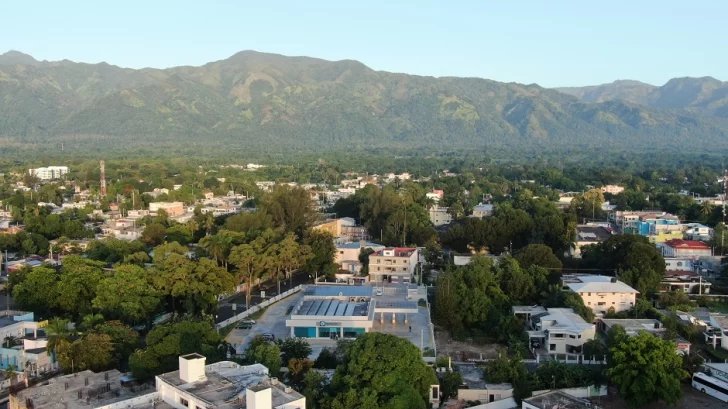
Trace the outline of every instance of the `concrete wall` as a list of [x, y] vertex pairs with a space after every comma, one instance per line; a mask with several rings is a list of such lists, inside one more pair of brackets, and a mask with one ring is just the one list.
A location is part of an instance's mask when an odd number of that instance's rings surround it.
[[220, 329], [226, 326], [241, 320], [258, 311], [280, 300], [301, 290], [302, 286], [300, 285], [279, 295], [275, 297], [269, 299], [265, 301], [260, 304], [253, 306], [249, 309], [238, 314], [220, 323], [216, 324], [216, 328]]
[[[564, 389], [559, 389], [563, 392], [575, 397], [580, 398], [586, 398], [598, 396], [606, 396], [608, 391], [608, 387], [603, 385], [599, 387], [590, 386]], [[546, 393], [552, 390], [542, 390], [538, 391], [534, 391], [531, 396], [535, 396]]]
[[513, 396], [513, 389], [501, 389], [497, 390], [479, 389], [459, 389], [457, 397], [458, 400], [489, 402], [489, 396], [493, 394], [495, 401], [499, 401]]
[[[519, 407], [515, 400], [512, 398], [507, 398], [502, 400], [488, 403], [470, 407], [470, 409], [513, 409]], [[521, 406], [524, 408], [528, 407], [533, 408], [533, 406]], [[525, 402], [524, 405], [528, 405]]]

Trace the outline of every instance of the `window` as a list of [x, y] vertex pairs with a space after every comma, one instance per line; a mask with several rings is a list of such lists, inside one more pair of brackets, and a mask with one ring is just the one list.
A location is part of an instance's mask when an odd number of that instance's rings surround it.
[[588, 296], [591, 296], [592, 295], [590, 291], [588, 294]]
[[551, 337], [554, 338], [563, 338], [564, 336], [564, 334], [551, 334]]
[[588, 305], [591, 306], [591, 302], [588, 302]]
[[582, 336], [580, 333], [578, 336], [578, 339], [581, 339], [582, 337]]
[[612, 302], [612, 305], [615, 305], [615, 302]]
[[572, 339], [576, 339], [576, 337], [577, 336], [573, 335], [568, 336]]
[[551, 351], [555, 351], [556, 347], [556, 344], [550, 344], [550, 346], [549, 350]]
[[338, 253], [343, 255], [344, 253], [344, 251], [341, 251]]
[[602, 306], [606, 305], [606, 302], [598, 302], [599, 307], [600, 306]]
[[186, 407], [188, 407], [189, 403], [185, 398], [181, 397], [180, 397], [179, 401], [181, 402], [179, 403]]
[[682, 262], [677, 262], [677, 266], [680, 267], [682, 266]]

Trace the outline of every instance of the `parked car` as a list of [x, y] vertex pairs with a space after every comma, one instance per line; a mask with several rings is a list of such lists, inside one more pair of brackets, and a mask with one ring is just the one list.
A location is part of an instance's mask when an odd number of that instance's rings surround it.
[[240, 322], [234, 327], [237, 329], [251, 329], [253, 325], [252, 323], [248, 322]]
[[270, 333], [264, 333], [260, 335], [265, 339], [269, 341], [274, 341], [275, 339], [275, 338], [274, 334]]
[[383, 294], [383, 289], [381, 288], [377, 288], [375, 291], [376, 296], [382, 296]]
[[244, 319], [239, 322], [244, 323], [256, 324], [256, 321], [253, 319], [245, 318], [247, 319]]

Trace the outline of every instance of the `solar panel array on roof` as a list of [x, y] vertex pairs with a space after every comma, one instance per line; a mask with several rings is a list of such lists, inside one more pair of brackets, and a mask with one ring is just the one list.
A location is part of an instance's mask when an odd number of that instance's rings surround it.
[[354, 303], [337, 300], [307, 300], [302, 303], [301, 308], [293, 315], [338, 316], [352, 316], [356, 314], [357, 308], [366, 310], [367, 303]]
[[349, 297], [351, 296], [368, 297], [372, 296], [372, 288], [367, 286], [308, 286], [304, 292], [305, 295], [334, 297], [339, 296], [344, 296]]

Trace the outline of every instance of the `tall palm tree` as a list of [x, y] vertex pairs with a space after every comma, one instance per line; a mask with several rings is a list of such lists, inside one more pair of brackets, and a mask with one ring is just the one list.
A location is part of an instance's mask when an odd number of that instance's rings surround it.
[[206, 231], [206, 235], [208, 236], [210, 235], [212, 230], [215, 226], [215, 221], [213, 216], [211, 213], [207, 213], [204, 220], [203, 225]]
[[713, 210], [713, 205], [708, 201], [704, 201], [700, 206], [700, 214], [703, 216], [707, 217], [711, 215]]
[[102, 314], [87, 314], [82, 318], [82, 322], [78, 325], [82, 330], [87, 331], [92, 329], [98, 325], [104, 322], [104, 318]]
[[228, 258], [232, 247], [232, 238], [231, 236], [220, 234], [210, 236], [206, 236], [200, 240], [199, 245], [207, 250], [210, 255], [214, 258], [216, 262], [223, 265], [227, 269]]
[[187, 227], [194, 236], [194, 233], [198, 231], [200, 227], [199, 223], [194, 219], [190, 219], [186, 224]]
[[56, 355], [59, 348], [65, 344], [70, 343], [70, 339], [73, 334], [68, 328], [70, 320], [55, 318], [45, 327], [47, 342], [46, 350], [49, 355], [53, 354]]

